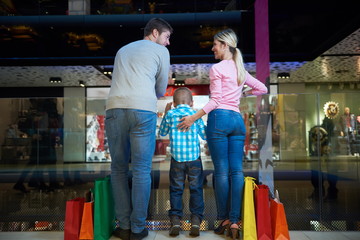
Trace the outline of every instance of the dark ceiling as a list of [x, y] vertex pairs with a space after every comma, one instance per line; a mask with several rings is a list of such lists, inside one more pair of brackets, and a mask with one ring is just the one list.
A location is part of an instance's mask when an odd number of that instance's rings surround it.
[[[224, 28], [233, 28], [239, 36], [239, 47], [242, 51], [246, 62], [254, 61], [254, 0], [233, 1], [190, 1], [186, 0], [178, 1], [156, 1], [154, 14], [150, 14], [149, 1], [133, 1], [129, 8], [108, 5], [106, 1], [91, 1], [91, 15], [80, 15], [66, 16], [67, 8], [67, 1], [59, 0], [29, 0], [25, 1], [15, 0], [10, 0], [0, 2], [0, 61], [0, 65], [6, 66], [37, 65], [104, 65], [113, 63], [113, 59], [118, 49], [129, 42], [142, 38], [142, 28], [148, 19], [152, 17], [162, 17], [170, 22], [174, 29], [169, 48], [172, 63], [191, 63], [210, 62], [214, 61], [211, 48], [213, 34]], [[312, 60], [360, 27], [360, 0], [325, 1], [321, 0], [304, 0], [300, 1], [286, 0], [269, 0], [270, 58], [271, 62], [302, 61]], [[6, 6], [5, 2], [13, 3]]]

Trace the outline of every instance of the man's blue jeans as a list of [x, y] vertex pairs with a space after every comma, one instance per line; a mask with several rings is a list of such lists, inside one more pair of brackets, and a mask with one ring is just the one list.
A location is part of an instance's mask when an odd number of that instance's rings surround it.
[[[115, 209], [115, 215], [118, 221], [121, 229], [130, 229], [135, 233], [141, 232], [145, 227], [145, 220], [146, 220], [151, 188], [151, 175], [152, 158], [154, 154], [155, 147], [156, 113], [148, 111], [132, 109], [111, 109], [106, 111], [106, 115], [105, 128], [112, 160], [111, 165], [111, 180]], [[131, 195], [128, 182], [129, 172], [129, 163], [131, 163], [132, 180]]]
[[171, 162], [169, 175], [170, 179], [170, 200], [171, 208], [169, 211], [169, 216], [176, 215], [181, 218], [183, 215], [183, 199], [182, 199], [186, 178], [187, 176], [189, 183], [190, 196], [189, 209], [192, 215], [196, 215], [201, 221], [203, 218], [204, 205], [203, 194], [203, 169], [202, 164], [200, 156], [197, 160], [185, 162], [177, 162], [175, 159], [171, 158]]
[[240, 219], [244, 184], [243, 165], [243, 150], [246, 130], [243, 119], [240, 113], [234, 111], [221, 109], [217, 109], [209, 112], [207, 127], [207, 140], [211, 156], [214, 166], [215, 193], [217, 208], [217, 216], [219, 220], [229, 219], [233, 223], [237, 223]]

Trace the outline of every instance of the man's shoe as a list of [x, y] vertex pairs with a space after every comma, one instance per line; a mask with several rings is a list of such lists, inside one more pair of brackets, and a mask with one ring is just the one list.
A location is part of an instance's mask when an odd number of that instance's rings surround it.
[[200, 235], [200, 228], [201, 220], [196, 215], [192, 215], [191, 218], [191, 222], [190, 235], [195, 237]]
[[172, 215], [171, 217], [170, 215], [171, 226], [169, 231], [169, 235], [172, 236], [178, 236], [180, 231], [180, 218], [176, 215]]
[[145, 228], [141, 231], [143, 232], [137, 233], [135, 233], [131, 232], [130, 236], [130, 240], [140, 240], [146, 237], [147, 235], [148, 237], [148, 232], [147, 228]]
[[126, 229], [116, 228], [113, 232], [112, 234], [116, 237], [117, 237], [123, 240], [130, 240], [131, 229], [130, 231], [130, 229]]

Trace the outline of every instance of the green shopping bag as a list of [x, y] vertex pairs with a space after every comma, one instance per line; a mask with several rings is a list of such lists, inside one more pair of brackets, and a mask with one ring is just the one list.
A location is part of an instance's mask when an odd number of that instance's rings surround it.
[[114, 220], [115, 220], [113, 199], [111, 187], [110, 176], [103, 178], [99, 178], [95, 180], [94, 189], [94, 240], [108, 240], [111, 236], [114, 229]]

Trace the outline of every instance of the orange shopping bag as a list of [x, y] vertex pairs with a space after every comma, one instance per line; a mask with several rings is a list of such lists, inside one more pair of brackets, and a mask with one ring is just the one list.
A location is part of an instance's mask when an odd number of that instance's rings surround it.
[[278, 192], [276, 189], [276, 195], [275, 199], [271, 199], [271, 203], [270, 207], [271, 217], [272, 232], [273, 238], [275, 240], [290, 240], [290, 239], [286, 217], [284, 206], [280, 201]]
[[92, 189], [85, 194], [86, 201], [84, 204], [82, 219], [79, 237], [79, 240], [93, 240], [94, 238], [94, 205], [93, 194]]
[[89, 202], [84, 203], [84, 207], [83, 212], [81, 226], [80, 231], [79, 240], [93, 240], [94, 238], [93, 219], [93, 201]]

